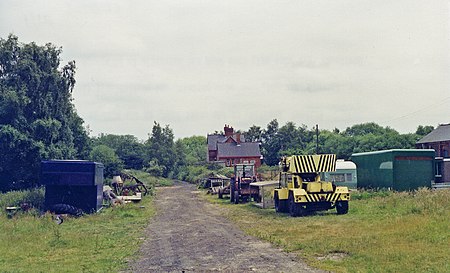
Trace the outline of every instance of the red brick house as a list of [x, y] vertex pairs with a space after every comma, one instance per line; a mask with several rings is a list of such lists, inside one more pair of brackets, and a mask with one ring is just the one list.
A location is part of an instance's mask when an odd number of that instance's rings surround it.
[[224, 134], [215, 134], [207, 135], [207, 141], [208, 149], [207, 162], [218, 162], [230, 167], [242, 163], [254, 163], [257, 169], [261, 164], [262, 156], [260, 150], [260, 143], [256, 142], [246, 142], [243, 134], [235, 133], [233, 128], [225, 124], [224, 130]]
[[436, 177], [435, 182], [450, 182], [450, 124], [440, 124], [437, 128], [421, 139], [416, 143], [416, 148], [423, 149], [434, 149], [436, 153]]

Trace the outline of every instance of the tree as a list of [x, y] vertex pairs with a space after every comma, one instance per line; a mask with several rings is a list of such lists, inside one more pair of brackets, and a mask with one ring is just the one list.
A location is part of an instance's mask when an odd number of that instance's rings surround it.
[[145, 157], [145, 148], [144, 144], [139, 141], [135, 136], [129, 135], [120, 135], [106, 134], [102, 134], [98, 137], [93, 139], [94, 145], [105, 145], [113, 149], [121, 160], [123, 161], [124, 168], [131, 169], [142, 169], [144, 165]]
[[262, 131], [260, 126], [252, 125], [247, 132], [244, 132], [245, 137], [247, 142], [257, 142], [261, 141], [262, 135]]
[[369, 134], [378, 135], [382, 135], [382, 134], [394, 131], [394, 132], [396, 131], [388, 127], [384, 128], [381, 126], [373, 122], [369, 122], [371, 123], [364, 123], [351, 126], [353, 127], [349, 127], [342, 133], [346, 136], [361, 136]]
[[149, 138], [145, 144], [148, 152], [147, 157], [147, 166], [151, 165], [156, 166], [162, 168], [162, 176], [169, 177], [169, 174], [174, 170], [175, 166], [176, 158], [176, 154], [174, 144], [174, 137], [172, 129], [167, 125], [163, 128], [155, 120], [153, 125], [152, 132]]
[[186, 164], [191, 165], [196, 165], [207, 162], [206, 161], [206, 156], [207, 152], [206, 143], [206, 137], [202, 136], [191, 136], [193, 137], [188, 137], [181, 139], [176, 142], [180, 141], [184, 151]]
[[89, 138], [83, 127], [83, 120], [78, 116], [72, 103], [72, 92], [76, 81], [74, 77], [76, 69], [75, 62], [72, 61], [61, 67], [60, 56], [63, 50], [49, 43], [43, 46], [39, 46], [34, 43], [26, 44], [19, 43], [18, 38], [12, 34], [6, 39], [0, 39], [0, 130], [2, 134], [2, 156], [7, 152], [16, 155], [5, 161], [0, 170], [0, 179], [3, 190], [12, 185], [16, 188], [24, 188], [37, 183], [39, 175], [39, 162], [43, 159], [75, 159], [87, 155], [89, 150]]
[[93, 161], [103, 163], [104, 167], [105, 167], [104, 172], [105, 177], [111, 177], [115, 175], [118, 175], [123, 168], [123, 162], [119, 158], [113, 149], [105, 145], [99, 145], [94, 147], [90, 153], [90, 159]]
[[277, 136], [278, 128], [279, 125], [277, 119], [273, 119], [273, 120], [269, 122], [266, 129], [262, 133], [262, 152], [264, 159], [265, 163], [269, 165], [276, 165], [279, 161], [279, 157], [278, 153], [281, 148], [280, 140]]
[[16, 190], [23, 188], [31, 187], [37, 184], [37, 180], [30, 179], [30, 174], [39, 174], [40, 163], [38, 160], [43, 152], [44, 148], [41, 143], [31, 140], [27, 135], [22, 133], [10, 125], [1, 125], [0, 130], [0, 191]]
[[415, 133], [419, 136], [422, 137], [428, 134], [435, 129], [434, 128], [434, 127], [429, 125], [427, 126], [419, 125]]

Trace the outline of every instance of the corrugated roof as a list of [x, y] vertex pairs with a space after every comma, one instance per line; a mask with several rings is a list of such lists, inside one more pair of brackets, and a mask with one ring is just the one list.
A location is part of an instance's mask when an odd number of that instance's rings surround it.
[[441, 125], [440, 125], [434, 130], [427, 135], [425, 136], [417, 142], [417, 144], [428, 143], [444, 141], [450, 141], [450, 124], [443, 124]]
[[253, 142], [246, 142], [238, 144], [232, 143], [217, 143], [218, 152], [217, 157], [218, 159], [224, 157], [260, 157], [261, 155], [259, 143]]

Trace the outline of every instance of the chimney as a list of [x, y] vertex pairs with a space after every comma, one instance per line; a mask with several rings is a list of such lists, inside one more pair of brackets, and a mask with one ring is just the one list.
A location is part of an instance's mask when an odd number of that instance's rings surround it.
[[241, 142], [241, 134], [240, 133], [236, 133], [236, 140], [237, 144], [240, 144]]
[[228, 125], [225, 125], [224, 128], [224, 132], [226, 137], [231, 136], [232, 136], [234, 131], [233, 128]]

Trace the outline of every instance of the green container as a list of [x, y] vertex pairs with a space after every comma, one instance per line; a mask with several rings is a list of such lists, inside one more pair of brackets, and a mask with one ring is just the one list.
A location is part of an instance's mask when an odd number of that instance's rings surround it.
[[368, 189], [385, 188], [400, 191], [414, 190], [423, 187], [431, 187], [431, 184], [434, 180], [434, 171], [435, 165], [434, 161], [435, 155], [435, 151], [431, 149], [395, 149], [393, 150], [388, 150], [372, 152], [352, 154], [351, 159], [357, 166], [357, 174], [358, 188], [370, 188]]

